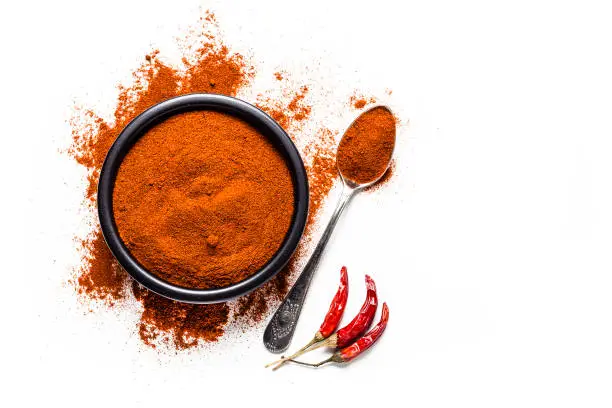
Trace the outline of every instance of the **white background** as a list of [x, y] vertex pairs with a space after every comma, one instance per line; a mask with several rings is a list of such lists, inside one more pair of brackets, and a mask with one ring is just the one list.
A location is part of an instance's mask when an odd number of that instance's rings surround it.
[[388, 330], [374, 350], [348, 366], [311, 370], [293, 366], [274, 373], [262, 368], [272, 357], [261, 344], [262, 326], [248, 330], [236, 340], [175, 356], [142, 347], [134, 331], [137, 311], [96, 311], [87, 314], [65, 282], [77, 260], [73, 238], [79, 228], [83, 170], [57, 151], [68, 146], [69, 129], [65, 122], [75, 101], [97, 107], [114, 103], [116, 82], [126, 79], [152, 45], [161, 46], [198, 17], [199, 1], [60, 1], [4, 2], [0, 8], [1, 79], [0, 160], [2, 183], [2, 360], [2, 405], [93, 406], [206, 406], [262, 403], [278, 406], [543, 407], [609, 407], [612, 403], [612, 257], [609, 249], [612, 242], [612, 65], [610, 49], [612, 27], [606, 1], [398, 1], [338, 2], [330, 0], [202, 2], [215, 11], [230, 45], [253, 56], [265, 73], [281, 67], [312, 72], [344, 92], [357, 87], [380, 95], [386, 86], [394, 91], [389, 103], [408, 124], [399, 130], [398, 175], [385, 190], [357, 198], [339, 225], [313, 286], [292, 346], [306, 342], [317, 327], [336, 286], [339, 265], [348, 264], [352, 285], [348, 316], [360, 306], [362, 274], [371, 272], [391, 310]]

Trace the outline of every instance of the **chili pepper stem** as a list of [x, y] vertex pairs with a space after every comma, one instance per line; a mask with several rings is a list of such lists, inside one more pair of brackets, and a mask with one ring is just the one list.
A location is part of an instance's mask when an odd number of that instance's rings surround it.
[[316, 337], [318, 336], [315, 336], [311, 341], [292, 355], [288, 357], [281, 357], [281, 359], [277, 360], [266, 365], [265, 364], [265, 368], [267, 368], [273, 365], [280, 363], [284, 361], [298, 356], [304, 353], [312, 346], [321, 340]]
[[334, 353], [328, 358], [324, 360], [317, 363], [308, 363], [293, 359], [287, 360], [300, 365], [305, 366], [316, 368], [320, 366], [330, 362], [343, 363], [344, 359], [336, 353]]
[[305, 347], [299, 350], [291, 356], [285, 357], [281, 359], [276, 362], [269, 364], [271, 365], [276, 363], [277, 365], [271, 370], [275, 371], [289, 361], [306, 353], [317, 349], [329, 345], [328, 339], [325, 339], [316, 341], [316, 336], [307, 348]]
[[292, 360], [287, 360], [299, 365], [311, 367], [316, 368], [322, 365], [332, 361], [333, 361], [331, 356], [330, 358], [327, 359], [317, 363], [308, 363], [296, 360], [290, 359]]

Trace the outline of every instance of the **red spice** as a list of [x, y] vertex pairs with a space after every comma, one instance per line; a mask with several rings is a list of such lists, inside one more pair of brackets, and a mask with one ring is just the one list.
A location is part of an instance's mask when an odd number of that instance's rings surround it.
[[272, 305], [279, 303], [287, 292], [289, 287], [289, 279], [295, 271], [296, 262], [303, 249], [301, 243], [286, 267], [278, 273], [275, 277], [258, 289], [245, 296], [241, 297], [237, 299], [233, 317], [240, 320], [246, 320], [250, 323], [258, 323], [266, 318], [268, 312]]
[[350, 97], [349, 101], [353, 108], [358, 109], [362, 109], [367, 105], [376, 103], [377, 99], [374, 97], [368, 97], [361, 95], [354, 95]]
[[274, 99], [259, 94], [256, 105], [267, 113], [285, 129], [291, 137], [293, 134], [292, 130], [299, 126], [301, 122], [309, 119], [312, 110], [312, 106], [306, 103], [305, 98], [309, 90], [308, 86], [301, 86], [298, 91], [288, 91], [290, 99], [288, 103], [282, 100]]
[[309, 221], [307, 225], [307, 230], [316, 223], [318, 215], [326, 198], [339, 176], [335, 158], [336, 148], [335, 138], [338, 132], [333, 132], [328, 129], [322, 129], [316, 135], [315, 142], [308, 146], [306, 150], [306, 155], [312, 158], [307, 166], [310, 190], [310, 203]]
[[80, 274], [77, 279], [77, 288], [80, 293], [88, 297], [107, 301], [112, 304], [114, 300], [120, 299], [124, 297], [126, 293], [126, 282], [128, 275], [120, 266], [110, 252], [103, 237], [100, 229], [96, 228], [90, 238], [80, 242], [86, 254], [80, 267]]
[[153, 293], [134, 282], [132, 288], [134, 295], [145, 307], [138, 326], [139, 334], [143, 342], [148, 346], [155, 347], [161, 331], [166, 334], [165, 339], [177, 349], [182, 349], [197, 346], [199, 340], [208, 341], [215, 341], [223, 334], [225, 325], [229, 317], [229, 307], [227, 303], [204, 305], [192, 305], [173, 301]]
[[356, 109], [362, 109], [367, 103], [367, 101], [363, 99], [362, 99], [355, 101], [353, 105]]
[[396, 124], [395, 117], [386, 107], [377, 107], [367, 111], [358, 117], [344, 134], [338, 148], [337, 157], [338, 167], [344, 177], [361, 184], [372, 182], [381, 177], [388, 167], [395, 144]]
[[258, 271], [276, 252], [282, 243], [291, 223], [294, 207], [293, 186], [290, 173], [282, 157], [266, 137], [247, 123], [231, 115], [212, 111], [196, 111], [173, 116], [149, 130], [130, 150], [119, 168], [113, 195], [116, 222], [121, 237], [132, 254], [150, 271], [165, 280], [183, 287], [210, 288], [229, 286], [245, 279]]

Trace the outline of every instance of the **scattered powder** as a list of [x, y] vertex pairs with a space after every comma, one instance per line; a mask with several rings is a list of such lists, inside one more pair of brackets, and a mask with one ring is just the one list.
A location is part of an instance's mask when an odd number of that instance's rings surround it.
[[229, 307], [227, 303], [204, 305], [192, 305], [173, 301], [158, 295], [142, 287], [134, 281], [132, 287], [134, 295], [145, 307], [139, 323], [138, 329], [141, 340], [147, 345], [155, 348], [160, 338], [160, 334], [164, 333], [162, 340], [177, 349], [183, 349], [197, 346], [200, 340], [205, 341], [216, 341], [223, 333], [223, 329], [229, 319]]
[[99, 228], [95, 228], [88, 239], [81, 241], [85, 256], [78, 270], [79, 274], [75, 283], [79, 293], [87, 297], [107, 301], [110, 305], [116, 300], [124, 298], [126, 294], [126, 284], [127, 274], [119, 265], [110, 252]]
[[[289, 131], [289, 135], [293, 138], [295, 138], [293, 130], [300, 130], [303, 122], [309, 119], [313, 107], [307, 103], [305, 99], [309, 89], [307, 86], [303, 86], [296, 90], [285, 90], [287, 96], [281, 100], [277, 99], [273, 99], [262, 94], [258, 95], [256, 105], [267, 113], [286, 130]], [[289, 102], [285, 101], [288, 97]]]
[[350, 97], [349, 102], [352, 107], [356, 109], [363, 109], [366, 105], [373, 104], [377, 102], [377, 99], [373, 97], [368, 97], [361, 95], [354, 95]]
[[374, 182], [384, 175], [390, 162], [395, 145], [396, 131], [396, 119], [390, 110], [385, 107], [379, 106], [366, 111], [357, 118], [345, 132], [339, 144], [337, 152], [337, 163], [343, 177], [360, 184]]
[[302, 240], [287, 266], [268, 282], [258, 289], [245, 296], [238, 298], [234, 312], [234, 318], [240, 320], [248, 322], [249, 325], [258, 323], [265, 319], [272, 306], [280, 303], [289, 288], [289, 281], [292, 275], [296, 270], [297, 261], [303, 250], [304, 245]]
[[335, 139], [338, 133], [327, 129], [322, 129], [316, 134], [315, 141], [306, 147], [305, 155], [309, 158], [307, 168], [310, 191], [310, 199], [309, 203], [310, 207], [309, 219], [306, 227], [307, 233], [311, 233], [310, 229], [316, 222], [324, 200], [332, 189], [335, 181], [340, 177], [337, 169], [335, 156], [336, 152], [336, 144]]

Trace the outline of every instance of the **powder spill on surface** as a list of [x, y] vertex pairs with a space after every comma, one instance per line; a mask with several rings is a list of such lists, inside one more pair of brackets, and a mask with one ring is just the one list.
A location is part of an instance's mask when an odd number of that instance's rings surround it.
[[373, 104], [377, 102], [377, 99], [373, 97], [369, 97], [362, 95], [354, 94], [356, 95], [351, 96], [349, 100], [350, 105], [355, 109], [362, 109], [368, 105]]
[[[135, 300], [141, 304], [142, 312], [137, 331], [143, 343], [152, 347], [164, 346], [178, 350], [194, 347], [201, 343], [218, 340], [230, 324], [245, 324], [249, 326], [262, 322], [286, 293], [300, 259], [306, 253], [306, 243], [320, 212], [321, 206], [337, 178], [334, 153], [338, 131], [313, 123], [318, 130], [312, 140], [307, 140], [301, 152], [306, 165], [311, 189], [309, 218], [305, 237], [286, 268], [270, 281], [254, 292], [233, 302], [211, 305], [192, 305], [171, 301], [144, 289], [130, 279], [128, 275], [118, 264], [106, 246], [97, 221], [92, 224], [90, 234], [80, 241], [79, 250], [82, 254], [82, 261], [72, 281], [83, 302], [101, 301], [110, 307], [129, 305]], [[240, 91], [249, 87], [254, 77], [254, 69], [243, 56], [231, 52], [216, 32], [218, 26], [213, 13], [206, 13], [195, 28], [177, 45], [183, 53], [182, 66], [176, 67], [162, 62], [158, 50], [146, 55], [143, 64], [134, 71], [132, 84], [119, 86], [119, 96], [111, 122], [104, 120], [95, 110], [76, 107], [71, 121], [73, 141], [68, 151], [69, 155], [87, 170], [87, 183], [85, 204], [93, 215], [96, 210], [96, 189], [100, 170], [107, 152], [114, 140], [131, 119], [156, 103], [181, 94], [197, 92], [211, 92], [234, 96]], [[306, 101], [310, 88], [304, 85], [294, 86], [286, 82], [287, 72], [280, 71], [274, 74], [282, 91], [282, 97], [272, 99], [261, 94], [256, 101], [257, 105], [277, 120], [295, 140], [301, 137], [300, 129], [311, 120], [312, 106]]]
[[310, 206], [309, 221], [307, 225], [307, 233], [315, 225], [322, 206], [325, 199], [331, 190], [335, 182], [339, 177], [335, 159], [336, 151], [336, 145], [335, 138], [339, 132], [325, 128], [321, 128], [316, 134], [314, 141], [306, 147], [304, 154], [308, 159], [307, 169], [310, 189]]
[[183, 349], [197, 346], [199, 341], [216, 341], [223, 333], [223, 329], [229, 318], [229, 307], [227, 303], [204, 305], [192, 305], [173, 301], [153, 293], [134, 282], [132, 288], [134, 295], [142, 304], [144, 308], [138, 328], [141, 340], [148, 346], [155, 347], [160, 339], [160, 333], [164, 333], [162, 340], [178, 349]]
[[256, 105], [270, 115], [282, 127], [289, 132], [290, 137], [295, 138], [293, 130], [299, 130], [304, 121], [309, 119], [313, 107], [306, 103], [305, 98], [309, 91], [308, 86], [302, 86], [296, 90], [286, 90], [287, 96], [283, 100], [275, 99], [259, 94]]
[[81, 242], [85, 255], [79, 268], [79, 275], [76, 280], [77, 289], [79, 293], [90, 298], [104, 300], [111, 305], [116, 300], [126, 297], [126, 283], [127, 274], [119, 265], [111, 254], [99, 228], [95, 228], [88, 239], [86, 239]]

